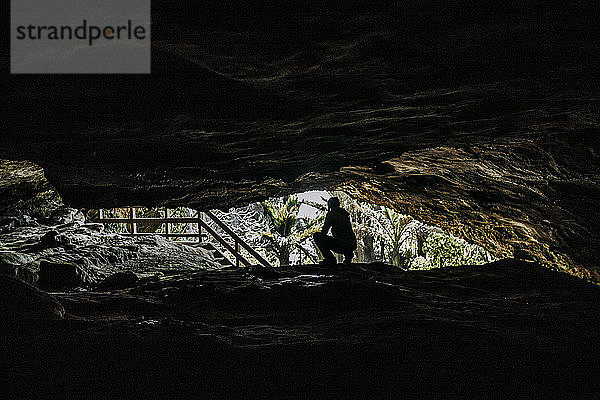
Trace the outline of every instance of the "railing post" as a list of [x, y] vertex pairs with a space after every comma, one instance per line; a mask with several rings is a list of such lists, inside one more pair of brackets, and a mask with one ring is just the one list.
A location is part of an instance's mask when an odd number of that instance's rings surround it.
[[169, 236], [168, 236], [170, 232], [168, 218], [169, 220], [168, 209], [167, 207], [164, 207], [165, 223], [165, 229], [166, 239], [169, 240]]
[[130, 218], [132, 221], [132, 235], [135, 235], [137, 232], [137, 225], [135, 221], [133, 220], [136, 218], [136, 214], [135, 207], [130, 207]]
[[[202, 224], [199, 222], [197, 223], [198, 231], [198, 239], [199, 243], [201, 243], [203, 242], [202, 235]], [[202, 214], [198, 209], [197, 211], [197, 216], [199, 221], [202, 219]]]
[[236, 267], [240, 268], [240, 246], [238, 241], [234, 239], [235, 241], [235, 247], [236, 255], [235, 253], [236, 261]]

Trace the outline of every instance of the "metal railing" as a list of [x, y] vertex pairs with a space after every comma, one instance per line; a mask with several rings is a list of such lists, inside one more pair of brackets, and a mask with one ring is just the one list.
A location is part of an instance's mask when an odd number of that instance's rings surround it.
[[[104, 224], [117, 223], [123, 223], [128, 224], [128, 235], [134, 236], [157, 235], [169, 238], [197, 238], [198, 242], [181, 242], [183, 243], [200, 244], [205, 243], [204, 239], [210, 235], [215, 241], [232, 255], [235, 260], [235, 265], [239, 267], [243, 264], [245, 266], [252, 266], [251, 262], [240, 253], [241, 247], [262, 265], [266, 267], [271, 267], [270, 263], [241, 238], [230, 228], [213, 214], [209, 211], [203, 212], [197, 211], [197, 216], [187, 217], [170, 217], [168, 208], [163, 208], [164, 212], [164, 217], [138, 217], [136, 211], [137, 207], [125, 207], [129, 212], [129, 216], [120, 218], [110, 217], [105, 217], [103, 208], [99, 210], [99, 217], [96, 221]], [[193, 224], [197, 224], [197, 232], [185, 233], [171, 232], [171, 224], [181, 224], [179, 223]], [[138, 224], [149, 225], [165, 225], [165, 232], [138, 232]], [[225, 239], [203, 219], [204, 214], [234, 241], [232, 245]]]

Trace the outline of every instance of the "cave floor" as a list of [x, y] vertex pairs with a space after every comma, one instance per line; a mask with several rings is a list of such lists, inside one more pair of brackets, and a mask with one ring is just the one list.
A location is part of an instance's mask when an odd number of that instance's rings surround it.
[[311, 266], [272, 269], [229, 269], [206, 271], [176, 271], [154, 279], [143, 279], [136, 287], [112, 292], [84, 291], [54, 294], [68, 312], [66, 319], [49, 322], [22, 322], [3, 326], [2, 352], [5, 356], [0, 379], [10, 398], [32, 397], [105, 398], [404, 398], [408, 397], [481, 398], [547, 397], [569, 398], [593, 397], [599, 388], [600, 288], [581, 280], [528, 263], [506, 260], [487, 265], [406, 272], [380, 264], [327, 267]]

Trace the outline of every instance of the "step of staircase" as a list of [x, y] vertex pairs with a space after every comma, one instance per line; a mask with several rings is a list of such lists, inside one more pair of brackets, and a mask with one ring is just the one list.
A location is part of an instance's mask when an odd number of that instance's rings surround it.
[[212, 253], [215, 261], [224, 266], [232, 266], [234, 265], [229, 259], [224, 256], [224, 254], [211, 243], [203, 242], [204, 243], [200, 243], [196, 246], [203, 248], [208, 251]]

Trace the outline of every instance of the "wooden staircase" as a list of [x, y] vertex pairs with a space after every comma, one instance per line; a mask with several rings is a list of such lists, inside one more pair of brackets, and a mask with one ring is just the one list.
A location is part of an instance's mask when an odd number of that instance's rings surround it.
[[[97, 222], [105, 224], [118, 223], [127, 224], [127, 234], [133, 236], [158, 235], [168, 238], [184, 238], [192, 240], [178, 242], [193, 246], [201, 247], [212, 253], [216, 261], [224, 266], [249, 266], [258, 264], [267, 267], [271, 267], [270, 263], [266, 260], [241, 238], [228, 226], [209, 211], [202, 212], [197, 210], [195, 215], [191, 217], [171, 217], [168, 208], [163, 208], [164, 217], [138, 217], [136, 210], [141, 207], [125, 207], [129, 210], [127, 218], [121, 218], [105, 217], [103, 208], [99, 210]], [[180, 233], [172, 232], [171, 225], [181, 223], [196, 225], [196, 232]], [[138, 231], [138, 224], [151, 225], [165, 225], [165, 232], [155, 232], [147, 233]], [[254, 264], [241, 254], [242, 248], [257, 262]], [[205, 240], [209, 237], [213, 238], [216, 244]], [[220, 234], [213, 226], [218, 227], [225, 235]], [[231, 258], [226, 257], [226, 253], [230, 254]], [[228, 240], [222, 236], [229, 236]]]
[[215, 261], [220, 264], [224, 266], [234, 266], [235, 264], [230, 260], [217, 248], [213, 244], [209, 242], [203, 242], [199, 243], [193, 242], [188, 243], [188, 245], [200, 247], [206, 250], [212, 254]]

